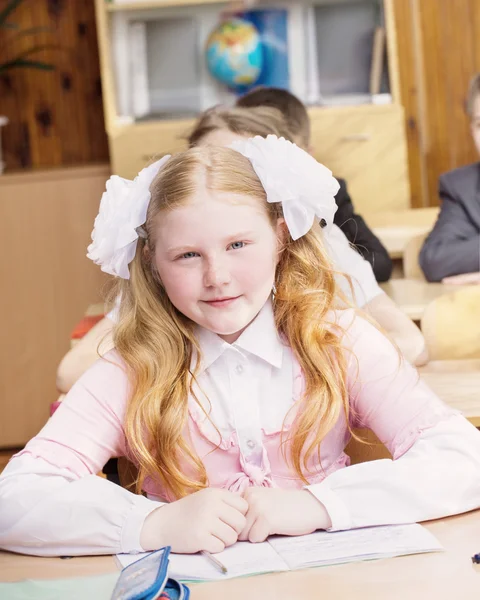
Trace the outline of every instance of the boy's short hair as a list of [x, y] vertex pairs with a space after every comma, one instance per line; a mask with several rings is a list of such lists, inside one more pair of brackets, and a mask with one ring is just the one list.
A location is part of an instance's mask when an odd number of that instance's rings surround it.
[[294, 95], [289, 91], [279, 88], [259, 86], [253, 89], [237, 100], [236, 105], [240, 107], [252, 108], [255, 107], [266, 106], [278, 109], [284, 116], [290, 129], [298, 138], [305, 149], [309, 148], [310, 140], [310, 119], [305, 105]]
[[467, 98], [467, 103], [466, 107], [467, 113], [470, 118], [473, 118], [474, 114], [474, 105], [477, 98], [480, 94], [480, 73], [477, 73], [470, 81]]

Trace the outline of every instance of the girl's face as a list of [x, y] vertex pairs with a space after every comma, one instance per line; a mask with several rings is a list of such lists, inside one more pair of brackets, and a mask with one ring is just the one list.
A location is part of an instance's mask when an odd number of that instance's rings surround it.
[[155, 235], [156, 242], [154, 259], [159, 275], [172, 304], [182, 313], [197, 324], [217, 334], [228, 343], [233, 343], [256, 316], [270, 295], [274, 281], [275, 271], [278, 260], [281, 219], [275, 231], [259, 200], [248, 196], [216, 193], [203, 189], [187, 205], [159, 215]]

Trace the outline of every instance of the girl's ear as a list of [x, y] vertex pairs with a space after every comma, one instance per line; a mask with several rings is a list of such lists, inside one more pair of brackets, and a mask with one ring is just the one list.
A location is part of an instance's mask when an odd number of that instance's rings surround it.
[[151, 260], [151, 252], [150, 247], [147, 240], [146, 240], [142, 249], [142, 256], [145, 261], [148, 262]]

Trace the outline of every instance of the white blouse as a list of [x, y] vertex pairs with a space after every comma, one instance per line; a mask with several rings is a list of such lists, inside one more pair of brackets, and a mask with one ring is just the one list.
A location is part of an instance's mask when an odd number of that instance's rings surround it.
[[[356, 357], [357, 377], [349, 383], [351, 404], [357, 415], [355, 424], [370, 427], [388, 447], [394, 458], [369, 462], [334, 470], [322, 481], [306, 488], [323, 503], [332, 521], [332, 530], [384, 524], [406, 523], [432, 519], [480, 507], [480, 433], [461, 416], [446, 408], [418, 378], [413, 368], [405, 361], [399, 364], [396, 352], [388, 340], [370, 324], [346, 311], [352, 324], [348, 336]], [[44, 556], [141, 552], [140, 535], [145, 518], [160, 504], [153, 499], [134, 494], [96, 475], [110, 457], [125, 455], [123, 420], [128, 399], [128, 381], [122, 368], [112, 360], [99, 360], [75, 385], [60, 408], [25, 450], [11, 460], [0, 477], [0, 547], [8, 550]], [[277, 431], [293, 401], [297, 366], [291, 350], [282, 344], [274, 328], [271, 306], [268, 302], [257, 318], [231, 347], [209, 331], [198, 332], [203, 359], [199, 380], [212, 405], [211, 417], [224, 438], [236, 433], [242, 456], [248, 456], [262, 449], [262, 431]], [[336, 429], [326, 442], [327, 447], [341, 444], [342, 450], [348, 439], [338, 439]]]

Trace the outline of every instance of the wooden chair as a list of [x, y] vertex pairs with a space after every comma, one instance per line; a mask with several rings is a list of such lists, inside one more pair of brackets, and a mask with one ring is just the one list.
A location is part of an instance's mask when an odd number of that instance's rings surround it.
[[480, 286], [472, 286], [438, 297], [429, 304], [425, 310], [421, 320], [421, 329], [426, 341], [428, 350], [431, 360], [480, 359]]
[[403, 258], [403, 269], [404, 277], [408, 279], [425, 280], [425, 277], [419, 265], [419, 255], [424, 242], [428, 234], [424, 233], [419, 235], [412, 237], [405, 247]]
[[385, 458], [393, 458], [385, 446], [371, 430], [367, 429], [358, 429], [354, 431], [365, 443], [356, 440], [353, 437], [345, 449], [345, 453], [351, 458], [351, 465]]

